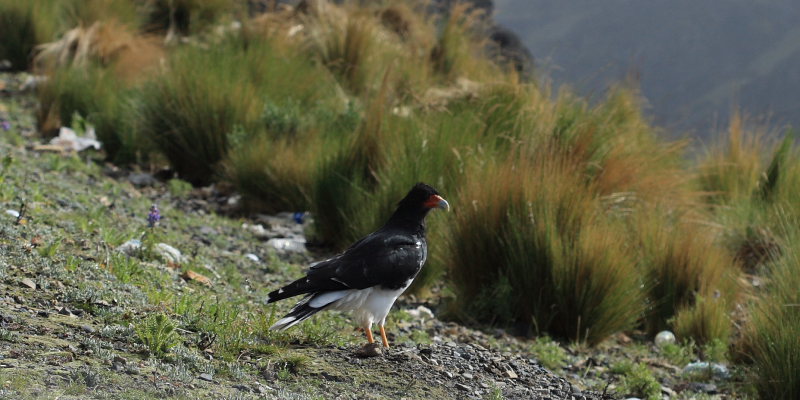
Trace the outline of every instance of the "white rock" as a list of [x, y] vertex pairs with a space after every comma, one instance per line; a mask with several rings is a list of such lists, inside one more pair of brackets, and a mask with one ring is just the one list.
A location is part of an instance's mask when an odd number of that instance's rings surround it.
[[690, 374], [706, 373], [710, 371], [714, 377], [721, 379], [727, 379], [731, 376], [726, 366], [718, 363], [700, 362], [694, 362], [687, 365], [682, 371], [686, 374]]
[[10, 215], [15, 218], [19, 218], [19, 214], [20, 215], [18, 211], [9, 209], [4, 212], [9, 215]]
[[136, 239], [131, 239], [122, 244], [116, 248], [116, 251], [126, 254], [130, 256], [135, 256], [141, 249], [142, 244], [140, 240]]
[[163, 243], [159, 243], [155, 245], [154, 251], [166, 262], [179, 263], [184, 263], [188, 260], [183, 256], [179, 250], [167, 244]]
[[266, 244], [278, 250], [288, 252], [306, 252], [305, 244], [305, 240], [301, 239], [273, 238], [268, 240]]
[[246, 223], [242, 224], [242, 228], [249, 231], [259, 238], [265, 238], [269, 236], [269, 231], [268, 231], [260, 224], [251, 225]]
[[424, 306], [420, 306], [415, 309], [407, 310], [407, 313], [417, 320], [428, 318], [432, 319], [434, 316], [433, 312], [428, 308]]
[[249, 253], [244, 256], [254, 262], [259, 262], [260, 260], [258, 256], [252, 253]]
[[668, 344], [673, 344], [676, 342], [676, 338], [674, 334], [670, 331], [665, 330], [658, 333], [655, 337], [655, 343], [657, 347], [661, 348]]

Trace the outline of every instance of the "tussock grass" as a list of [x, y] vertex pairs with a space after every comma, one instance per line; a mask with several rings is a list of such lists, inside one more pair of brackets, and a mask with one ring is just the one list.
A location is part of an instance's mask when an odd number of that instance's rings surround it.
[[788, 399], [800, 397], [800, 377], [796, 374], [800, 366], [800, 293], [797, 289], [800, 284], [800, 275], [797, 270], [800, 265], [800, 253], [797, 248], [798, 232], [796, 228], [797, 218], [783, 214], [786, 218], [783, 233], [787, 242], [783, 243], [784, 253], [769, 265], [770, 281], [768, 288], [752, 305], [749, 310], [749, 323], [746, 328], [742, 348], [754, 365], [757, 391], [762, 398]]
[[[725, 316], [734, 299], [730, 296], [737, 291], [735, 286], [739, 270], [731, 254], [714, 240], [714, 231], [699, 224], [665, 218], [663, 213], [645, 213], [637, 216], [635, 235], [639, 240], [639, 261], [645, 280], [651, 305], [647, 320], [648, 331], [652, 334], [668, 328], [668, 321], [680, 313], [675, 323], [676, 329], [683, 338], [693, 338], [701, 343], [714, 338], [727, 340], [731, 324]], [[706, 321], [699, 321], [703, 316], [714, 317]]]
[[728, 128], [727, 137], [723, 137], [723, 141], [712, 146], [699, 166], [699, 173], [698, 180], [702, 189], [708, 192], [715, 203], [727, 203], [752, 196], [758, 187], [762, 172], [765, 167], [765, 158], [769, 148], [764, 131], [748, 132], [744, 118], [739, 114], [733, 114]]
[[131, 81], [144, 76], [148, 69], [152, 69], [163, 56], [163, 50], [153, 37], [140, 35], [128, 25], [112, 21], [98, 21], [86, 26], [80, 25], [65, 32], [61, 38], [55, 41], [39, 45], [33, 61], [36, 70], [41, 73], [47, 73], [57, 68], [64, 68], [70, 66], [84, 66], [95, 64], [112, 67], [118, 76]]
[[23, 70], [27, 69], [33, 56], [33, 50], [38, 45], [54, 39], [56, 35], [62, 26], [58, 17], [58, 12], [55, 2], [44, 0], [16, 1], [12, 0], [1, 0], [0, 5], [0, 50], [0, 60], [9, 60], [14, 70]]
[[187, 48], [172, 56], [168, 70], [146, 86], [143, 95], [142, 110], [143, 134], [158, 146], [182, 178], [193, 183], [209, 183], [216, 170], [217, 165], [224, 157], [229, 148], [228, 136], [238, 127], [247, 131], [254, 130], [262, 107], [262, 103], [255, 88], [249, 83], [246, 68], [249, 54], [235, 50], [232, 46], [221, 46], [210, 49]]
[[462, 313], [486, 320], [505, 319], [504, 323], [521, 322], [541, 332], [548, 332], [556, 336], [595, 344], [612, 333], [632, 327], [644, 310], [643, 296], [632, 256], [620, 240], [619, 229], [610, 223], [602, 223], [603, 216], [582, 184], [565, 171], [566, 166], [544, 162], [538, 165], [507, 162], [468, 182], [459, 196], [459, 211], [454, 218], [448, 258]]
[[314, 173], [318, 167], [318, 161], [323, 153], [320, 142], [312, 139], [297, 141], [272, 141], [265, 135], [250, 140], [244, 145], [236, 147], [231, 151], [226, 161], [227, 173], [235, 187], [239, 189], [247, 202], [248, 208], [259, 210], [281, 211], [306, 210], [311, 209], [311, 194], [310, 190], [313, 186]]
[[475, 33], [479, 30], [480, 16], [466, 2], [455, 5], [451, 8], [440, 32], [435, 46], [431, 49], [430, 58], [434, 71], [446, 81], [452, 81], [460, 76], [484, 73], [491, 68], [491, 64], [484, 63], [485, 57], [481, 57], [483, 44]]
[[45, 84], [40, 87], [37, 93], [40, 103], [37, 118], [40, 132], [47, 136], [55, 135], [61, 126], [72, 126], [74, 116], [79, 115], [95, 127], [97, 135], [110, 159], [120, 162], [131, 162], [136, 160], [144, 145], [140, 140], [135, 130], [136, 122], [133, 110], [137, 93], [124, 82], [118, 79], [114, 73], [98, 66], [59, 68]]
[[180, 35], [184, 36], [198, 33], [218, 22], [226, 16], [238, 11], [237, 7], [239, 3], [235, 0], [144, 0], [144, 11], [147, 15], [145, 29], [166, 32], [168, 41]]
[[329, 15], [317, 15], [316, 24], [317, 30], [309, 35], [309, 41], [312, 51], [331, 72], [338, 77], [345, 87], [354, 93], [362, 93], [370, 84], [370, 73], [367, 59], [371, 52], [371, 47], [375, 45], [373, 38], [375, 30], [370, 20], [352, 15], [347, 17], [345, 21], [335, 20]]

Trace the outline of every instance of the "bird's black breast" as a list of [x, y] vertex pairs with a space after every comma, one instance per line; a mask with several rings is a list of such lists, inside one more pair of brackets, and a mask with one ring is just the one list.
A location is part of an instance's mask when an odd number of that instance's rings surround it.
[[385, 282], [380, 285], [382, 288], [392, 290], [403, 289], [409, 286], [411, 282], [419, 272], [425, 263], [427, 256], [427, 244], [424, 237], [415, 237], [412, 243], [406, 245], [398, 246], [390, 258], [391, 270], [384, 268], [386, 278]]

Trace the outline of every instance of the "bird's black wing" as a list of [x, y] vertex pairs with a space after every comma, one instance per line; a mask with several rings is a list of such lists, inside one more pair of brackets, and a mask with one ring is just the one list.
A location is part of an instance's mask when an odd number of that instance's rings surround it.
[[417, 274], [425, 260], [427, 249], [424, 237], [420, 237], [399, 233], [378, 231], [362, 239], [340, 255], [316, 264], [310, 268], [306, 276], [280, 289], [269, 294], [269, 303], [305, 293], [351, 289], [362, 289], [379, 285], [388, 288], [402, 288]]

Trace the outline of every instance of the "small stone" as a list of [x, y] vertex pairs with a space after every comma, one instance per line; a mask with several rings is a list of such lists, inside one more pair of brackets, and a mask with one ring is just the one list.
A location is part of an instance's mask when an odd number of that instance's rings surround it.
[[470, 380], [474, 378], [474, 376], [472, 374], [468, 373], [463, 373], [462, 376], [463, 377], [466, 379]]
[[469, 386], [459, 383], [458, 383], [455, 385], [458, 389], [466, 391], [470, 391], [472, 390]]
[[445, 371], [444, 374], [447, 378], [452, 379], [454, 376], [454, 374], [448, 371]]
[[244, 392], [250, 392], [250, 388], [244, 385], [240, 384], [236, 384], [232, 386], [234, 388]]
[[379, 343], [372, 343], [364, 346], [356, 350], [355, 354], [357, 357], [364, 358], [375, 357], [379, 356], [383, 354], [381, 346]]
[[71, 311], [66, 307], [62, 307], [58, 309], [58, 314], [62, 315], [71, 316], [73, 315]]
[[37, 313], [38, 316], [45, 318], [49, 318], [49, 313], [46, 311], [42, 310]]
[[31, 289], [36, 289], [37, 287], [36, 283], [34, 282], [29, 278], [25, 278], [21, 280], [22, 285]]
[[89, 333], [95, 333], [96, 331], [96, 329], [89, 325], [81, 325], [81, 328], [84, 332]]
[[135, 186], [138, 187], [152, 186], [156, 184], [156, 180], [151, 174], [145, 173], [138, 173], [132, 172], [128, 177], [129, 182]]
[[481, 382], [480, 385], [483, 389], [487, 389], [491, 386], [489, 384], [485, 382]]
[[204, 374], [200, 374], [199, 379], [205, 381], [209, 382], [213, 382], [213, 377], [212, 375], [207, 373], [202, 373]]
[[504, 375], [509, 378], [512, 379], [517, 379], [518, 377], [518, 376], [513, 370], [509, 369], [507, 370], [505, 370]]
[[259, 262], [260, 260], [258, 256], [252, 253], [247, 253], [249, 254], [245, 254], [245, 257], [249, 259], [254, 262]]
[[446, 341], [446, 346], [451, 347], [457, 347], [457, 344], [456, 343], [452, 341], [448, 341], [447, 343]]
[[689, 384], [689, 390], [709, 394], [717, 394], [718, 390], [717, 386], [715, 384], [707, 383], [693, 382]]
[[678, 396], [677, 392], [676, 392], [670, 388], [665, 386], [662, 386], [661, 389], [662, 393], [669, 397], [673, 398]]

